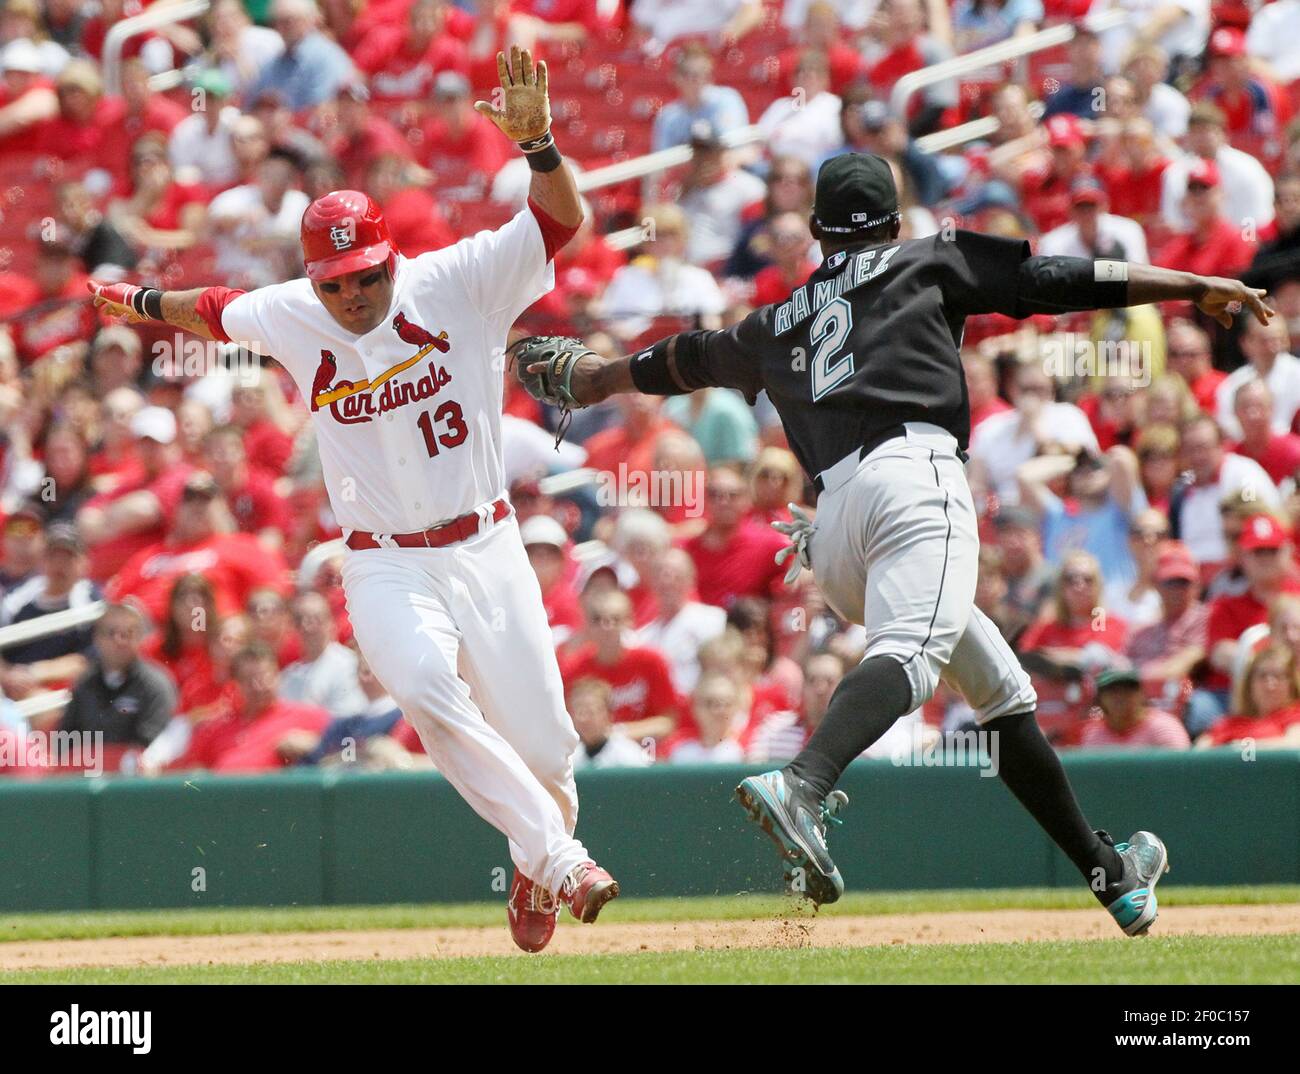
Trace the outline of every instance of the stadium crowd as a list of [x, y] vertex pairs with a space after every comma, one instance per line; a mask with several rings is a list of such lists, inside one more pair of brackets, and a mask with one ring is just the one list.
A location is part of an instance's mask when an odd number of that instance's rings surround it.
[[[523, 204], [528, 169], [472, 102], [491, 93], [499, 47], [525, 43], [549, 60], [557, 145], [583, 172], [672, 146], [690, 146], [690, 161], [649, 177], [591, 187], [588, 223], [556, 259], [556, 288], [519, 319], [514, 334], [573, 333], [609, 356], [685, 327], [720, 328], [799, 286], [820, 261], [807, 224], [818, 164], [845, 150], [879, 153], [895, 167], [906, 239], [960, 226], [1028, 240], [1038, 252], [1144, 261], [1267, 286], [1280, 317], [1226, 328], [1176, 304], [1059, 317], [971, 318], [961, 345], [973, 416], [969, 473], [983, 525], [978, 605], [1000, 625], [1036, 681], [1041, 725], [1058, 749], [1300, 745], [1300, 488], [1300, 0], [320, 0], [215, 0], [204, 14], [114, 42], [112, 25], [167, 0], [2, 0], [0, 57], [0, 775], [34, 778], [48, 770], [2, 749], [33, 731], [103, 732], [110, 769], [257, 771], [303, 764], [426, 765], [420, 743], [353, 645], [338, 583], [341, 553], [304, 407], [278, 366], [159, 329], [100, 322], [84, 290], [89, 274], [166, 286], [261, 286], [299, 275], [298, 221], [311, 198], [342, 185], [364, 188], [382, 203], [400, 250], [411, 257], [505, 220]], [[827, 606], [809, 573], [788, 587], [773, 559], [788, 503], [814, 503], [771, 407], [716, 388], [669, 400], [626, 396], [579, 413], [556, 451], [556, 418], [506, 378], [503, 436], [508, 486], [548, 615], [585, 764], [603, 767], [791, 758], [804, 743], [866, 637]], [[935, 63], [1064, 22], [1075, 28], [1068, 43], [894, 94], [899, 78]], [[964, 700], [945, 689], [872, 749], [882, 755], [932, 744], [973, 724]], [[99, 619], [34, 637], [10, 627], [104, 599]], [[42, 694], [67, 688], [67, 704], [41, 706]]]

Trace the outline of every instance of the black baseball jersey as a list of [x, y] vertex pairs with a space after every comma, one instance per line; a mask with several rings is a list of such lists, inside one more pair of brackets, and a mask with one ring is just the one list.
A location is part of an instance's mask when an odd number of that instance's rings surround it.
[[808, 474], [815, 476], [856, 449], [882, 442], [909, 421], [928, 422], [948, 430], [965, 450], [970, 432], [969, 403], [958, 350], [967, 315], [994, 312], [1023, 317], [1029, 312], [1019, 293], [1019, 266], [1030, 257], [1029, 243], [960, 230], [948, 235], [852, 248], [832, 254], [789, 300], [760, 308], [729, 330], [702, 333], [694, 346], [678, 348], [674, 371], [682, 388], [720, 386], [738, 388], [751, 401], [765, 388], [783, 423], [791, 447]]

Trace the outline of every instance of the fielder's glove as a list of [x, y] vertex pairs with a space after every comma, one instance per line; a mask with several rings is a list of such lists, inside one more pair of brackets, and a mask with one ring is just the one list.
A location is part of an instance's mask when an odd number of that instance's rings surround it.
[[810, 549], [811, 541], [816, 529], [815, 523], [809, 519], [798, 505], [788, 504], [792, 517], [792, 522], [771, 522], [772, 527], [789, 538], [791, 543], [777, 552], [774, 558], [777, 565], [782, 565], [788, 558], [792, 560], [784, 579], [786, 585], [793, 585], [804, 568], [811, 570]]
[[[520, 383], [531, 396], [541, 402], [557, 407], [562, 412], [556, 440], [557, 448], [572, 417], [572, 410], [585, 407], [575, 397], [571, 389], [572, 376], [579, 357], [596, 354], [577, 338], [557, 336], [530, 336], [519, 340], [509, 349], [508, 353]], [[529, 367], [541, 365], [534, 371]]]

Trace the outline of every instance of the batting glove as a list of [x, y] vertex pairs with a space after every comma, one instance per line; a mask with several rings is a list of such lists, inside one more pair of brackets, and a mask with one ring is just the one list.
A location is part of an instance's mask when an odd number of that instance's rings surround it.
[[784, 578], [786, 585], [793, 585], [804, 568], [811, 570], [810, 549], [812, 537], [816, 530], [816, 524], [796, 505], [791, 502], [788, 506], [792, 516], [792, 522], [772, 522], [771, 526], [790, 539], [791, 543], [777, 552], [774, 558], [777, 565], [781, 565], [788, 559], [792, 560]]
[[135, 285], [120, 282], [112, 283], [101, 283], [95, 280], [89, 280], [86, 286], [93, 296], [93, 305], [111, 318], [118, 319], [125, 322], [138, 322], [146, 320], [140, 301], [145, 289]]

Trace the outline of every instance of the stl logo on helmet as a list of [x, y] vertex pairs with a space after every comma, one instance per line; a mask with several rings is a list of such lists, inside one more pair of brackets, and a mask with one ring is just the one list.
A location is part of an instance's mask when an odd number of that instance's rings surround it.
[[345, 226], [334, 226], [329, 229], [329, 237], [336, 251], [342, 251], [350, 248], [354, 241], [354, 233], [352, 228]]

